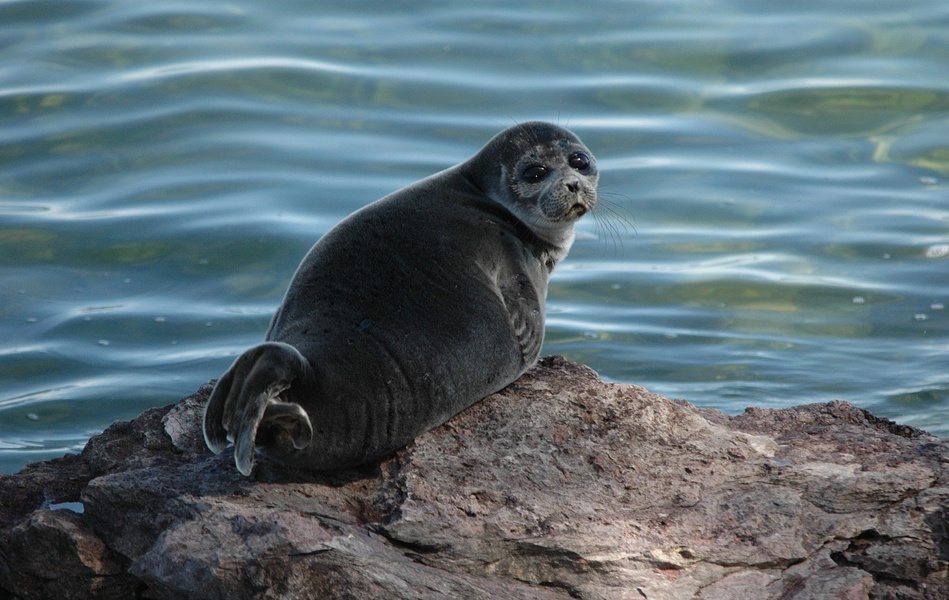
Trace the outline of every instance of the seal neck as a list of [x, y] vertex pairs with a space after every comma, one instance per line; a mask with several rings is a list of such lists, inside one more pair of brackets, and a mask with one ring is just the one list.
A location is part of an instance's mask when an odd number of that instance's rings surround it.
[[539, 235], [525, 222], [504, 205], [490, 198], [475, 202], [478, 209], [483, 211], [509, 226], [521, 243], [536, 257], [545, 265], [548, 271], [552, 271], [556, 264], [566, 256], [574, 239], [573, 227], [569, 228], [568, 235], [559, 243], [554, 243]]

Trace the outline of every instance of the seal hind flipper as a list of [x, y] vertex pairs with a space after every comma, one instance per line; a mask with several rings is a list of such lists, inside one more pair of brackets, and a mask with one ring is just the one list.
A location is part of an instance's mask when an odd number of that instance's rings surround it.
[[205, 410], [203, 422], [203, 431], [206, 444], [214, 454], [220, 454], [228, 444], [227, 431], [224, 427], [223, 417], [225, 404], [232, 385], [234, 374], [233, 365], [216, 383]]
[[280, 396], [296, 382], [305, 382], [311, 379], [312, 371], [306, 360], [295, 347], [279, 342], [267, 342], [250, 349], [241, 355], [214, 388], [205, 411], [203, 427], [206, 443], [213, 452], [220, 453], [229, 441], [235, 442], [235, 462], [239, 471], [248, 476], [253, 466], [253, 456], [258, 429], [263, 425], [267, 432], [267, 438], [283, 449], [292, 445], [296, 450], [307, 446], [312, 438], [312, 426], [306, 413], [298, 404], [281, 400]]
[[258, 429], [269, 407], [280, 403], [278, 396], [290, 386], [282, 382], [274, 382], [263, 391], [250, 397], [246, 402], [239, 420], [233, 428], [234, 434], [234, 458], [237, 469], [244, 475], [250, 475], [254, 462], [254, 452]]
[[309, 417], [305, 410], [298, 404], [291, 402], [274, 401], [267, 404], [264, 414], [258, 427], [258, 434], [262, 442], [265, 432], [268, 450], [280, 448], [290, 452], [290, 448], [297, 450], [307, 447], [312, 439], [313, 431]]

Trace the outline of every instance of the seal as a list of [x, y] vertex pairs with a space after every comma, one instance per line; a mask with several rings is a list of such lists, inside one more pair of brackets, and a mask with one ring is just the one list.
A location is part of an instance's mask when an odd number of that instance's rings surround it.
[[206, 445], [217, 454], [233, 441], [235, 463], [241, 474], [250, 475], [256, 450], [272, 460], [311, 470], [336, 470], [381, 459], [480, 400], [510, 384], [536, 362], [543, 344], [547, 287], [551, 270], [566, 256], [574, 240], [574, 223], [596, 205], [598, 173], [594, 156], [572, 132], [547, 122], [526, 122], [500, 132], [470, 159], [397, 191], [353, 213], [325, 234], [304, 257], [266, 334], [266, 341], [244, 352], [216, 383], [205, 411], [203, 425]]

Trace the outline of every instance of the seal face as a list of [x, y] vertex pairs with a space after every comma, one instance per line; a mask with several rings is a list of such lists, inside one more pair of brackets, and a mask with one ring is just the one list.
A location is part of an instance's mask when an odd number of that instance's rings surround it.
[[473, 404], [508, 385], [536, 362], [543, 342], [545, 303], [549, 274], [573, 244], [575, 221], [595, 207], [598, 173], [593, 155], [572, 132], [552, 124], [528, 121], [499, 133], [469, 160], [395, 192], [351, 214], [319, 240], [302, 261], [262, 343], [244, 352], [217, 382], [206, 408], [203, 427], [207, 446], [217, 454], [233, 441], [236, 466], [245, 476], [252, 471], [255, 450], [281, 462], [313, 470], [341, 469], [380, 459]]

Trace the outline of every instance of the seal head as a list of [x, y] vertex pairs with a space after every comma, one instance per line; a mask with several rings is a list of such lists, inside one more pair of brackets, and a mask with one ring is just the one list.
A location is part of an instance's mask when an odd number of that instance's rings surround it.
[[497, 134], [474, 158], [460, 166], [483, 184], [486, 194], [509, 210], [536, 235], [562, 251], [557, 261], [565, 257], [572, 243], [574, 234], [573, 225], [583, 215], [594, 209], [597, 199], [596, 187], [599, 178], [595, 157], [571, 131], [545, 122], [527, 122]]

